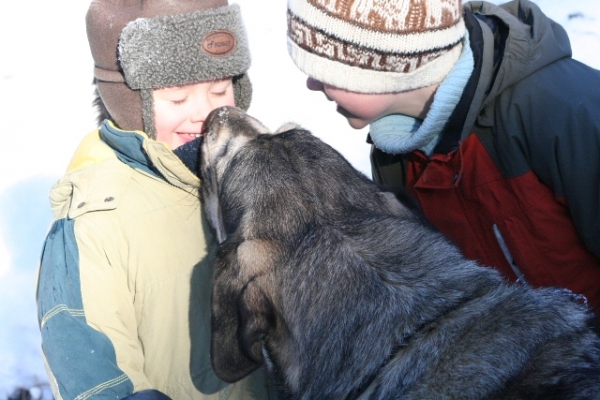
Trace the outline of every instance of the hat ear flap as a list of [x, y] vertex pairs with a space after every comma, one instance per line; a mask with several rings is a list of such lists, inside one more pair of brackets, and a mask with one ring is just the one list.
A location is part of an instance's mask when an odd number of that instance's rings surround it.
[[144, 131], [144, 126], [142, 118], [142, 100], [140, 90], [133, 90], [127, 87], [126, 84], [119, 82], [109, 82], [96, 80], [96, 88], [98, 93], [109, 114], [120, 129], [128, 131], [140, 130]]
[[237, 107], [245, 111], [247, 111], [250, 106], [252, 98], [252, 85], [247, 73], [244, 73], [233, 77], [234, 94], [236, 106]]
[[93, 81], [94, 89], [94, 93], [93, 106], [97, 112], [97, 118], [96, 116], [97, 125], [101, 125], [104, 120], [107, 119], [113, 120], [113, 119], [108, 110], [101, 97], [97, 87], [97, 81], [95, 77]]
[[156, 139], [155, 117], [154, 112], [154, 104], [153, 89], [143, 89], [139, 90], [142, 102], [142, 116], [144, 132], [152, 139]]

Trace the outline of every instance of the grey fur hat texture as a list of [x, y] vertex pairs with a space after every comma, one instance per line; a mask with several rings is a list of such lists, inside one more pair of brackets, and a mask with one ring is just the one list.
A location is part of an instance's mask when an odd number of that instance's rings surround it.
[[143, 130], [151, 137], [155, 137], [152, 90], [158, 88], [233, 77], [235, 101], [238, 107], [246, 109], [250, 106], [252, 87], [247, 75], [251, 60], [247, 39], [239, 6], [235, 4], [229, 5], [226, 0], [92, 0], [86, 18], [88, 39], [95, 65], [94, 79], [100, 100], [116, 124], [123, 130]]

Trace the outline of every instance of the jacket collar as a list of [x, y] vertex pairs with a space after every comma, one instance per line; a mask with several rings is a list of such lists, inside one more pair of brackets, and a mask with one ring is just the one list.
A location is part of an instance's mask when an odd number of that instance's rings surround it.
[[166, 146], [162, 143], [149, 139], [143, 131], [124, 131], [119, 129], [109, 120], [105, 120], [100, 128], [100, 137], [107, 145], [113, 149], [118, 159], [131, 167], [137, 169], [157, 178], [163, 179], [175, 186], [191, 192], [197, 193], [200, 183], [198, 177], [184, 165], [182, 161]]
[[435, 148], [434, 153], [446, 154], [456, 149], [460, 141], [465, 139], [471, 132], [479, 111], [484, 96], [492, 80], [493, 72], [492, 56], [493, 52], [493, 36], [490, 29], [486, 27], [485, 34], [481, 23], [470, 10], [465, 9], [465, 24], [469, 33], [471, 50], [473, 55], [474, 67], [472, 74], [455, 109], [448, 120], [444, 128], [442, 137]]
[[447, 153], [457, 149], [459, 141], [463, 140], [474, 131], [475, 126], [486, 128], [493, 127], [495, 103], [497, 96], [509, 87], [558, 59], [571, 56], [571, 50], [567, 34], [562, 27], [545, 16], [536, 4], [528, 1], [517, 1], [498, 6], [485, 2], [467, 2], [464, 6], [466, 27], [469, 32], [475, 63], [475, 70], [455, 110], [445, 127], [443, 135], [433, 153]]
[[151, 175], [158, 177], [160, 176], [159, 172], [153, 165], [150, 159], [143, 151], [143, 142], [149, 139], [144, 132], [138, 131], [123, 131], [118, 128], [109, 120], [105, 120], [100, 127], [100, 136], [103, 141], [114, 150], [118, 159], [124, 163], [132, 167], [143, 171]]

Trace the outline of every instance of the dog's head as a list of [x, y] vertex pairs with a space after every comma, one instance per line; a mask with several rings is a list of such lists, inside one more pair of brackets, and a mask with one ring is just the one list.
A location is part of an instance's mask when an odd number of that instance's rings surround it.
[[203, 200], [206, 214], [211, 225], [216, 233], [218, 242], [222, 243], [226, 237], [219, 202], [219, 187], [228, 170], [228, 168], [239, 149], [260, 134], [270, 133], [262, 123], [246, 114], [238, 108], [226, 106], [213, 110], [207, 117], [205, 123], [206, 130], [201, 149], [201, 171]]

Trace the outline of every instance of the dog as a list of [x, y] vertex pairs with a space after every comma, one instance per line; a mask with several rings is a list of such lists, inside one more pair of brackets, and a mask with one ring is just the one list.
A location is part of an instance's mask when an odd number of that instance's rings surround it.
[[496, 270], [469, 260], [440, 233], [424, 222], [418, 211], [384, 191], [350, 165], [337, 151], [297, 125], [286, 124], [272, 134], [263, 124], [238, 109], [229, 107], [215, 110], [208, 116], [201, 151], [202, 196], [206, 214], [219, 242], [213, 275], [211, 360], [215, 374], [228, 383], [238, 381], [266, 363], [283, 399], [600, 399], [600, 339], [596, 331], [593, 313], [569, 292], [553, 288], [534, 289], [523, 284], [508, 284]]

